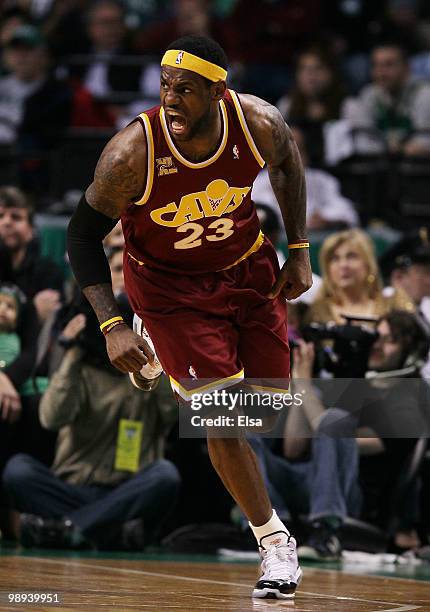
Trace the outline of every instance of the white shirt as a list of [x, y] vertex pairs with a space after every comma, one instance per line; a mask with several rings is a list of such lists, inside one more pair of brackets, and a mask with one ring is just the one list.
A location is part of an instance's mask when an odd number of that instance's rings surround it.
[[[316, 211], [326, 222], [341, 222], [350, 227], [355, 226], [359, 224], [359, 218], [352, 202], [346, 198], [341, 194], [339, 181], [328, 173], [320, 170], [305, 168], [305, 176], [307, 192], [307, 219], [311, 218]], [[267, 168], [260, 172], [255, 181], [252, 191], [252, 198], [254, 202], [268, 205], [275, 211], [282, 228], [283, 224], [281, 213], [275, 196], [271, 186]]]
[[24, 112], [24, 105], [26, 98], [39, 88], [41, 84], [40, 80], [29, 83], [21, 81], [11, 74], [10, 76], [0, 78], [0, 143], [7, 144], [13, 143], [16, 139], [17, 130], [22, 121]]

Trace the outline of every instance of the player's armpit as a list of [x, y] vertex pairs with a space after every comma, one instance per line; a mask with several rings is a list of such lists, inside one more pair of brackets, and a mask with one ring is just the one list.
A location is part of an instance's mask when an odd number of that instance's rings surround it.
[[113, 219], [118, 219], [124, 209], [133, 201], [142, 195], [146, 181], [147, 153], [145, 136], [139, 123], [135, 122], [113, 137], [106, 146], [97, 164], [93, 181], [86, 191], [86, 197], [89, 204], [96, 210]]

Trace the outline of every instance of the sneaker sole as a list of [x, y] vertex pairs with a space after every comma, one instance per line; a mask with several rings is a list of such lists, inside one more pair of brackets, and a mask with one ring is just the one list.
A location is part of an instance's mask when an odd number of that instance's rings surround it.
[[[278, 599], [294, 599], [295, 597], [296, 591], [288, 594], [285, 594], [279, 591], [279, 589], [267, 587], [263, 589], [254, 589], [252, 595], [253, 598]], [[302, 579], [303, 573], [300, 567], [298, 570], [293, 580], [292, 580], [298, 587]]]

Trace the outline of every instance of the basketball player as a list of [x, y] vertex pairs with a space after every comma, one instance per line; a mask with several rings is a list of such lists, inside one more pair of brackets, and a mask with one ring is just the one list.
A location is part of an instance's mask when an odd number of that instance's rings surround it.
[[[125, 286], [133, 309], [144, 322], [159, 359], [174, 391], [187, 401], [191, 392], [184, 381], [192, 379], [194, 393], [199, 379], [213, 379], [213, 390], [239, 383], [243, 377], [289, 379], [289, 358], [286, 323], [286, 299], [294, 299], [311, 286], [311, 274], [305, 228], [305, 188], [303, 170], [295, 143], [278, 110], [264, 101], [249, 95], [239, 95], [226, 88], [227, 59], [219, 44], [204, 37], [182, 37], [170, 45], [161, 62], [160, 105], [145, 112], [109, 141], [96, 167], [94, 180], [79, 203], [68, 228], [68, 250], [74, 274], [99, 318], [111, 363], [123, 372], [137, 372], [155, 356], [146, 342], [123, 323], [112, 292], [110, 274], [101, 241], [121, 217], [125, 239]], [[257, 540], [263, 560], [262, 575], [253, 592], [254, 597], [292, 598], [301, 577], [294, 539], [272, 508], [254, 455], [245, 438], [219, 438], [208, 436], [210, 458], [222, 481], [248, 519]], [[280, 271], [274, 249], [261, 232], [255, 208], [250, 198], [253, 181], [266, 162], [284, 220], [290, 248], [289, 258]]]

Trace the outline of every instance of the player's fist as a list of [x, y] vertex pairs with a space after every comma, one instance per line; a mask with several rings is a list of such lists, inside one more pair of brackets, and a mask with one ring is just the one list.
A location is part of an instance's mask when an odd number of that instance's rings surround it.
[[312, 286], [312, 274], [308, 249], [298, 249], [289, 253], [288, 259], [284, 264], [272, 289], [268, 296], [271, 300], [282, 294], [288, 301], [298, 297]]
[[156, 354], [154, 345], [143, 323], [142, 319], [135, 314], [133, 320], [133, 330], [147, 342], [154, 354], [154, 359], [143, 366], [138, 373], [134, 372], [129, 372], [130, 379], [133, 385], [138, 388], [145, 391], [149, 391], [153, 389], [158, 385], [163, 369], [159, 360]]
[[112, 364], [122, 372], [139, 372], [144, 365], [153, 362], [154, 354], [147, 342], [139, 335], [134, 332], [126, 324], [122, 324], [114, 327], [106, 336], [106, 345], [108, 356]]

